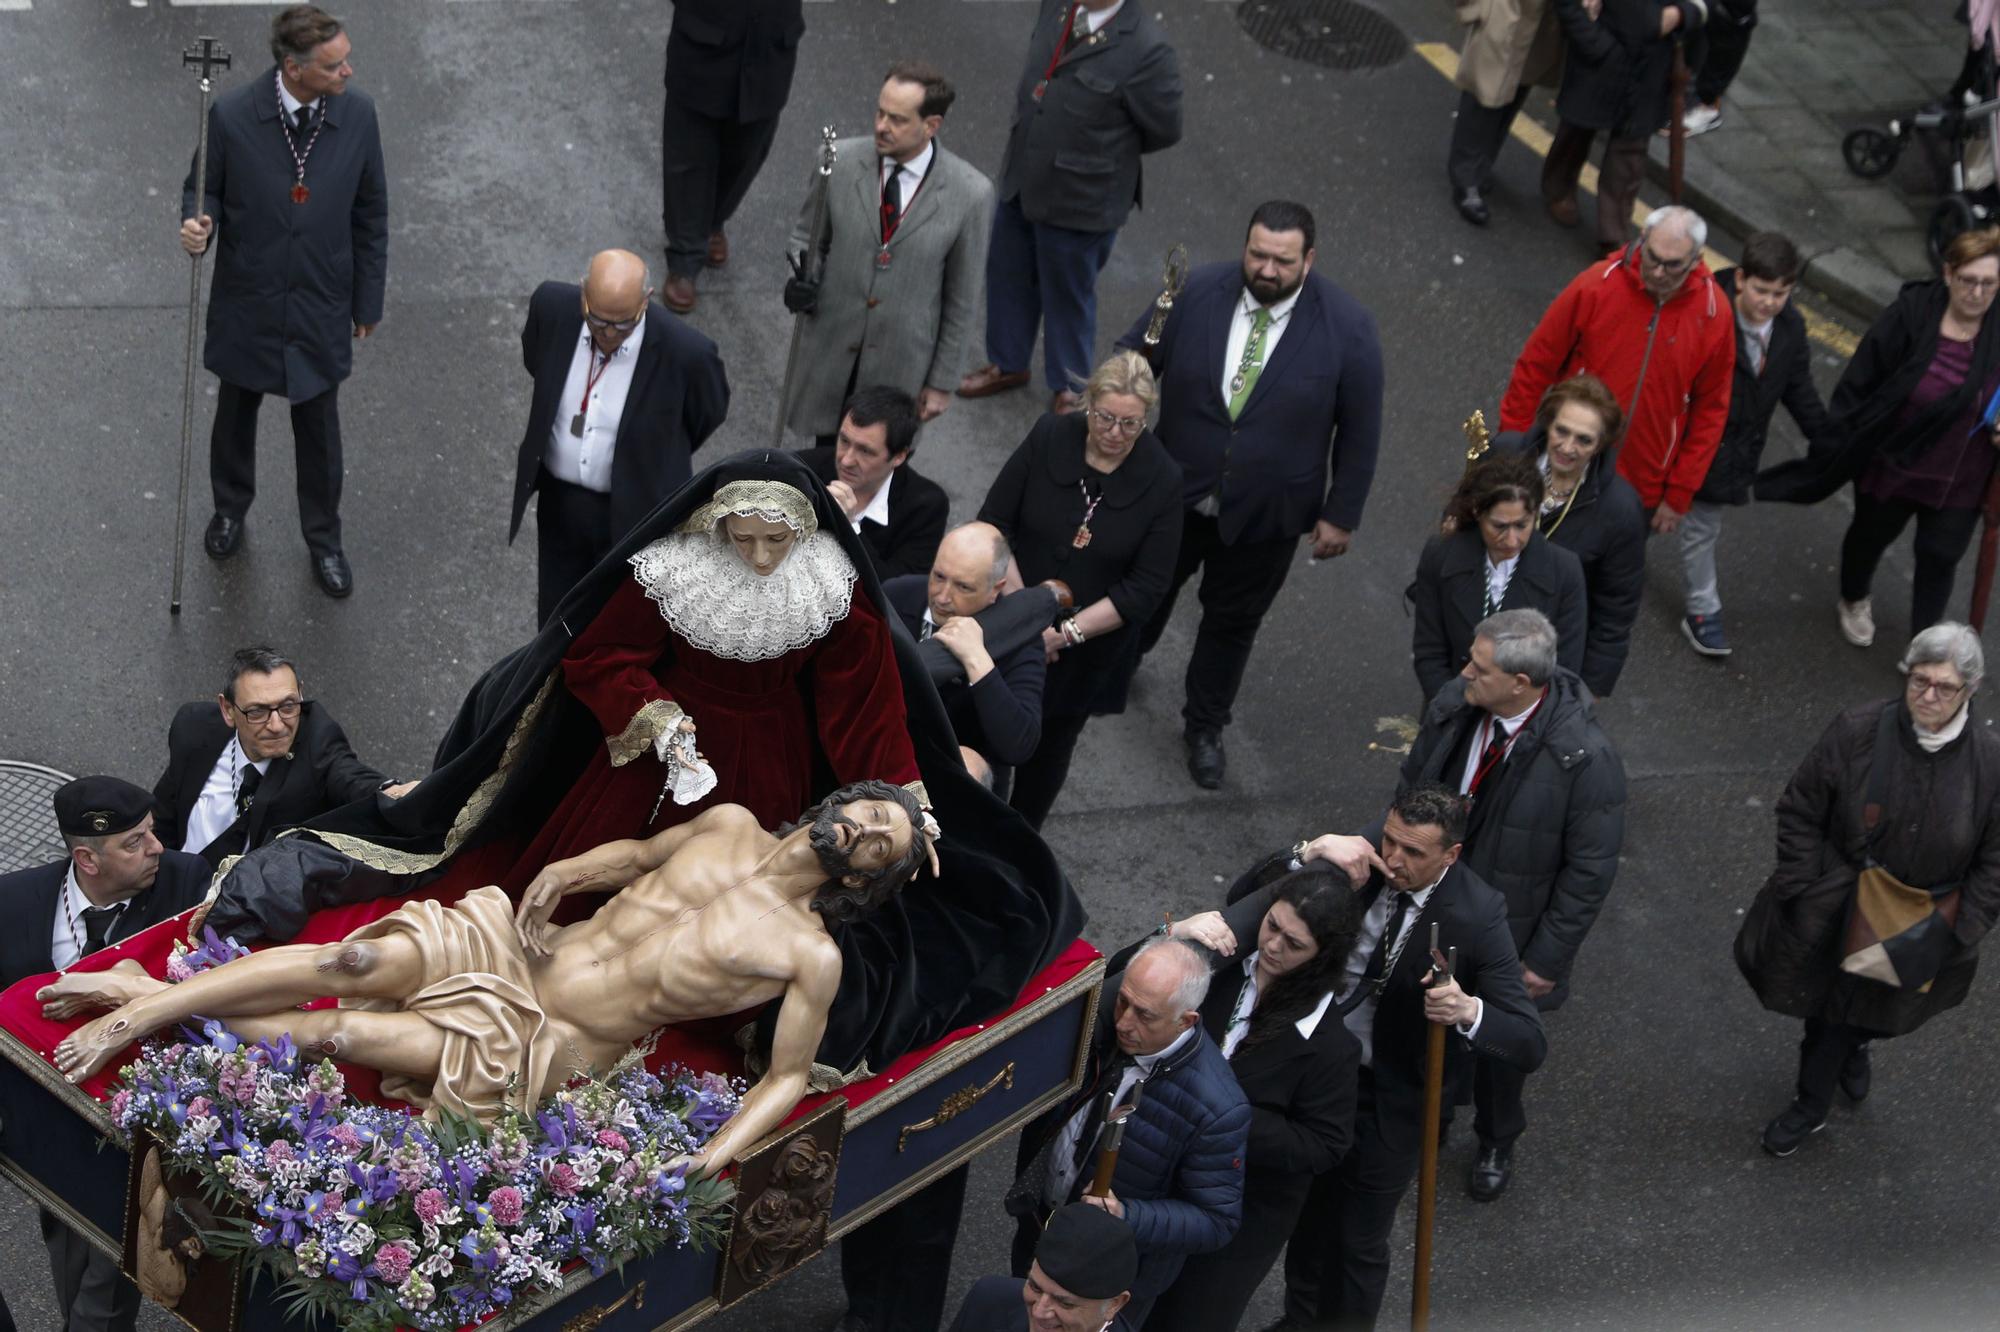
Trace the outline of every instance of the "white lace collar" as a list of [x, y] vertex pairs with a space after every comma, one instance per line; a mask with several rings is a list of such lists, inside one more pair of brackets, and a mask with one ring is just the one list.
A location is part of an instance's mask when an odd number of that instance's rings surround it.
[[650, 544], [629, 558], [637, 579], [674, 631], [695, 647], [719, 657], [742, 661], [769, 660], [820, 639], [849, 612], [857, 573], [836, 539], [819, 531], [799, 541], [772, 575], [761, 576], [711, 532], [675, 533]]

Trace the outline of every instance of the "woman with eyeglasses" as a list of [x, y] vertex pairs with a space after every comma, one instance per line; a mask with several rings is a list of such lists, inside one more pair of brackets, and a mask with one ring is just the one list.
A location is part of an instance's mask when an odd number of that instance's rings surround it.
[[1547, 615], [1558, 633], [1558, 664], [1579, 673], [1584, 661], [1588, 620], [1588, 589], [1577, 555], [1545, 538], [1537, 525], [1547, 486], [1533, 456], [1495, 450], [1468, 467], [1447, 508], [1441, 533], [1427, 540], [1419, 559], [1415, 581], [1406, 592], [1414, 607], [1413, 662], [1426, 706], [1468, 662], [1476, 625], [1499, 610], [1536, 609]]
[[[1864, 704], [1839, 715], [1800, 765], [1776, 807], [1777, 864], [1743, 922], [1736, 944], [1737, 964], [1766, 1009], [1804, 1020], [1794, 1101], [1763, 1130], [1764, 1150], [1787, 1157], [1824, 1126], [1837, 1089], [1858, 1104], [1872, 1088], [1870, 1041], [1909, 1033], [1966, 998], [1982, 937], [2000, 913], [2000, 736], [1977, 719], [1971, 700], [1983, 678], [1983, 651], [1975, 630], [1946, 621], [1919, 631], [1903, 657], [1903, 696]], [[1900, 909], [1885, 910], [1884, 874], [1904, 890]]]
[[1856, 647], [1871, 646], [1875, 633], [1871, 586], [1883, 553], [1916, 521], [1910, 628], [1920, 630], [1944, 619], [1957, 568], [1974, 536], [2000, 444], [1991, 407], [2000, 384], [2000, 322], [1990, 317], [2000, 279], [2000, 227], [1960, 233], [1946, 248], [1942, 278], [1907, 284], [1865, 335], [1831, 396], [1829, 436], [1804, 457], [1766, 470], [1755, 483], [1757, 499], [1813, 503], [1853, 481], [1854, 510], [1841, 547], [1837, 619], [1841, 634]]
[[1055, 578], [1070, 586], [1076, 609], [1043, 634], [1048, 663], [1041, 744], [1016, 774], [1011, 804], [1039, 829], [1063, 787], [1077, 740], [1090, 717], [1121, 713], [1138, 659], [1140, 631], [1169, 588], [1180, 543], [1182, 522], [1181, 471], [1145, 423], [1158, 397], [1153, 372], [1136, 352], [1119, 350], [1098, 367], [1084, 387], [1084, 411], [1043, 416], [1004, 465], [977, 515], [1006, 533], [1021, 581], [1032, 586]]

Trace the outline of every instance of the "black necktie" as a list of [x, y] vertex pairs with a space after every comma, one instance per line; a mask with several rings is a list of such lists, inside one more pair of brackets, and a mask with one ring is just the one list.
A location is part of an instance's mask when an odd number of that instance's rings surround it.
[[246, 766], [241, 775], [236, 801], [236, 812], [239, 819], [247, 815], [263, 774], [253, 766]]
[[1339, 1004], [1339, 1011], [1344, 1015], [1360, 1005], [1365, 999], [1379, 992], [1389, 954], [1407, 919], [1413, 899], [1412, 893], [1391, 890], [1394, 900], [1384, 930], [1371, 951], [1362, 976], [1352, 992]]
[[105, 947], [108, 935], [125, 906], [121, 903], [115, 906], [86, 908], [81, 914], [84, 928], [84, 940], [82, 955], [87, 956]]
[[899, 217], [902, 207], [902, 195], [900, 182], [901, 172], [901, 165], [891, 164], [883, 190], [883, 207], [890, 217]]
[[295, 114], [295, 131], [297, 135], [304, 136], [308, 134], [312, 126], [313, 110], [310, 105], [302, 105]]
[[1480, 788], [1504, 759], [1509, 741], [1509, 734], [1497, 720], [1489, 720], [1488, 725], [1490, 729], [1487, 743], [1483, 749], [1466, 792], [1467, 796], [1476, 796]]

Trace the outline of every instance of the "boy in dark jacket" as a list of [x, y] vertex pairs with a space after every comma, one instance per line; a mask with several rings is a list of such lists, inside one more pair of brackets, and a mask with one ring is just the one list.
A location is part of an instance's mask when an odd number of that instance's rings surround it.
[[1740, 267], [1718, 275], [1717, 282], [1730, 296], [1736, 323], [1737, 355], [1727, 423], [1705, 480], [1680, 527], [1680, 552], [1687, 593], [1683, 634], [1698, 653], [1721, 658], [1731, 651], [1722, 623], [1715, 554], [1724, 507], [1747, 504], [1774, 413], [1782, 402], [1810, 444], [1826, 431], [1829, 415], [1812, 380], [1810, 352], [1803, 317], [1788, 303], [1803, 265], [1795, 245], [1780, 233], [1755, 232], [1745, 239]]

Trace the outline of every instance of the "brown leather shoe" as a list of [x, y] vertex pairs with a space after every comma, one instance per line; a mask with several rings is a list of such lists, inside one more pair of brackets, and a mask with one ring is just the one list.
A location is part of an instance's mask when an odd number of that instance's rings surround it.
[[729, 242], [724, 232], [718, 229], [709, 236], [705, 256], [706, 266], [719, 269], [727, 264], [729, 257]]
[[660, 293], [661, 300], [668, 309], [678, 314], [690, 313], [696, 303], [696, 289], [692, 278], [676, 274], [669, 274]]
[[1011, 372], [1003, 371], [996, 365], [989, 363], [970, 372], [963, 377], [957, 391], [959, 396], [970, 399], [982, 398], [1024, 386], [1029, 382], [1030, 374], [1025, 370]]
[[1547, 200], [1546, 207], [1549, 217], [1559, 225], [1568, 228], [1574, 228], [1580, 224], [1580, 211], [1574, 197]]
[[1081, 394], [1068, 390], [1060, 390], [1052, 396], [1050, 410], [1053, 414], [1063, 415], [1074, 413], [1083, 407], [1084, 400]]

